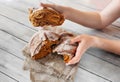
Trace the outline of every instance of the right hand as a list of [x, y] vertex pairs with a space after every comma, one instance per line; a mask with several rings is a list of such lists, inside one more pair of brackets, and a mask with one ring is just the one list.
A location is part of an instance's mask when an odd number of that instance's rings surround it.
[[79, 43], [79, 44], [76, 50], [75, 56], [67, 63], [65, 64], [67, 65], [71, 65], [79, 62], [82, 56], [88, 48], [92, 47], [96, 47], [97, 43], [96, 44], [97, 38], [96, 40], [97, 37], [89, 35], [83, 34], [81, 35], [80, 35], [76, 37], [71, 40], [71, 44], [76, 43], [76, 42]]

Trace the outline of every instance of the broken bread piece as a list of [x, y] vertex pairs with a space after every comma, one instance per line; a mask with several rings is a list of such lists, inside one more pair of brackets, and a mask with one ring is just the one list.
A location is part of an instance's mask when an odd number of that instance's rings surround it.
[[53, 52], [57, 52], [58, 54], [63, 56], [64, 62], [67, 63], [74, 57], [78, 44], [77, 43], [73, 44], [70, 44], [70, 40], [74, 37], [75, 37], [75, 35], [71, 33], [67, 32], [64, 32], [60, 34], [61, 43], [53, 50]]
[[74, 35], [68, 32], [62, 31], [62, 32], [54, 30], [51, 31], [46, 29], [42, 29], [34, 35], [29, 43], [29, 46], [32, 59], [35, 60], [42, 58], [52, 53], [57, 53], [57, 55], [62, 55], [63, 59], [65, 63], [69, 62], [74, 56], [76, 48], [77, 48], [77, 45], [70, 44], [70, 41], [72, 37], [73, 39]]
[[58, 26], [63, 24], [64, 20], [65, 20], [63, 15], [56, 11], [52, 9], [46, 8], [40, 9], [36, 9], [32, 8], [34, 9], [29, 9], [29, 19], [33, 26], [37, 27], [40, 26], [50, 26], [48, 25], [54, 26]]
[[77, 47], [77, 44], [70, 44], [71, 37], [72, 39], [73, 37], [74, 36], [70, 36], [68, 32], [67, 34], [62, 34], [62, 39], [61, 37], [62, 42], [53, 50], [53, 52], [57, 52], [58, 54], [63, 56], [64, 62], [67, 63], [74, 57]]
[[34, 60], [42, 58], [50, 54], [51, 52], [52, 54], [52, 49], [54, 49], [54, 46], [58, 44], [59, 42], [59, 35], [50, 31], [45, 30], [41, 30], [35, 34], [32, 38], [29, 44], [30, 51], [32, 59], [34, 59]]

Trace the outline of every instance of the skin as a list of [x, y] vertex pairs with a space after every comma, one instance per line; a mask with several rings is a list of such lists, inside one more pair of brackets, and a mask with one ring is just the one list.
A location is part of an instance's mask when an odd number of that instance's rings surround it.
[[[49, 7], [54, 9], [64, 15], [65, 18], [72, 21], [85, 26], [89, 28], [98, 29], [103, 29], [105, 28], [113, 22], [118, 18], [120, 17], [120, 0], [112, 0], [107, 7], [100, 12], [89, 12], [77, 10], [72, 8], [58, 5], [52, 4], [45, 4], [41, 3], [41, 6], [45, 7]], [[88, 48], [93, 47], [99, 48], [105, 50], [109, 52], [116, 53], [114, 54], [120, 55], [120, 40], [111, 40], [107, 39], [94, 36], [83, 34], [81, 35], [79, 35], [71, 40], [71, 44], [76, 42], [80, 43], [79, 44], [76, 51], [75, 57], [74, 57], [66, 64], [69, 65], [74, 64], [79, 62], [82, 56]]]

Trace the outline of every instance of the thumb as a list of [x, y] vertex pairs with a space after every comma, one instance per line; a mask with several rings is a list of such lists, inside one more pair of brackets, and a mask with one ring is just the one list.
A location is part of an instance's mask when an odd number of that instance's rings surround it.
[[70, 40], [72, 41], [69, 43], [73, 44], [81, 41], [81, 40], [80, 36], [78, 36], [76, 37]]
[[85, 43], [83, 40], [82, 42], [80, 42], [77, 48], [76, 52], [75, 57], [74, 57], [65, 65], [69, 65], [74, 64], [79, 62], [82, 56], [86, 50]]
[[76, 56], [74, 57], [67, 63], [66, 64], [66, 65], [70, 65], [78, 63], [80, 59], [80, 58]]

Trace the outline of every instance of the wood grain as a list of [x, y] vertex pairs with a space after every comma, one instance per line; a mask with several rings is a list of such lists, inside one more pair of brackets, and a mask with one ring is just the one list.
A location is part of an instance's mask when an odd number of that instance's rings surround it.
[[115, 66], [107, 62], [97, 58], [86, 53], [87, 54], [84, 54], [80, 62], [80, 65], [79, 66], [89, 71], [91, 71], [91, 72], [103, 77], [113, 82], [118, 82], [120, 79], [117, 77], [120, 76], [120, 67]]
[[[11, 77], [15, 79], [20, 82], [29, 82], [30, 81], [29, 78], [29, 73], [23, 70], [22, 68], [23, 64], [23, 60], [20, 59], [14, 56], [9, 53], [5, 52], [5, 51], [0, 49], [1, 54], [0, 55], [0, 59], [1, 57], [0, 62], [0, 71], [4, 73], [5, 74], [6, 74]], [[14, 81], [10, 81], [8, 82], [12, 82]], [[0, 80], [2, 81], [1, 78]], [[4, 80], [3, 82], [5, 82]]]
[[0, 73], [0, 78], [1, 82], [18, 82], [18, 81], [12, 78], [1, 72]]
[[25, 42], [18, 39], [18, 38], [11, 36], [13, 35], [8, 34], [5, 32], [0, 30], [0, 38], [1, 36], [0, 41], [0, 48], [1, 48], [7, 51], [8, 52], [15, 54], [16, 56], [22, 59], [24, 58], [21, 51], [22, 51], [23, 46], [24, 48]]
[[[24, 58], [22, 53], [21, 50], [29, 40], [30, 38], [38, 29], [34, 28], [33, 27], [30, 23], [28, 19], [28, 10], [26, 10], [30, 7], [37, 7], [39, 6], [39, 2], [53, 3], [57, 3], [57, 4], [69, 6], [80, 10], [93, 11], [97, 10], [99, 11], [105, 7], [109, 2], [111, 0], [103, 0], [99, 1], [95, 0], [75, 0], [77, 1], [61, 0], [16, 0], [10, 1], [6, 0], [2, 1], [2, 0], [0, 2], [0, 50], [0, 58], [1, 56], [0, 65], [0, 81], [5, 82], [30, 82], [29, 79], [29, 73], [22, 70], [22, 67]], [[80, 62], [79, 67], [77, 73], [75, 77], [75, 82], [119, 82], [120, 70], [120, 57], [116, 55], [99, 49], [91, 48], [83, 55], [83, 56]], [[97, 36], [110, 39], [116, 39], [116, 40], [120, 39], [120, 19], [119, 19], [111, 25], [109, 26], [105, 29], [100, 31], [96, 30], [90, 29], [67, 20], [65, 22], [62, 26], [62, 28], [75, 33], [78, 34], [88, 34]], [[103, 6], [98, 5], [100, 6], [95, 5], [98, 3], [103, 4]]]

